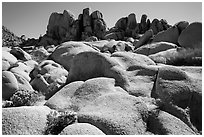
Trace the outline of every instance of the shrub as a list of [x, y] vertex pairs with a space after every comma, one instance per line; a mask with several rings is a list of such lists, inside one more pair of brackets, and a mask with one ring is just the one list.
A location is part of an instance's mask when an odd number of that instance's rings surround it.
[[65, 127], [77, 121], [77, 117], [76, 112], [71, 111], [67, 111], [59, 112], [61, 111], [52, 110], [47, 116], [47, 126], [45, 130], [45, 134], [48, 135], [50, 134], [55, 135], [59, 134]]
[[30, 106], [34, 105], [37, 101], [41, 100], [43, 96], [36, 91], [28, 91], [24, 90], [20, 90], [18, 91], [14, 94], [13, 95], [10, 99], [10, 101], [14, 102], [13, 103], [14, 108], [15, 107], [22, 106]]
[[179, 50], [178, 49], [178, 53], [177, 56], [171, 57], [167, 62], [167, 64], [171, 65], [180, 66], [184, 65], [187, 66], [202, 66], [202, 48], [198, 48], [190, 49], [191, 48], [187, 49], [183, 48]]

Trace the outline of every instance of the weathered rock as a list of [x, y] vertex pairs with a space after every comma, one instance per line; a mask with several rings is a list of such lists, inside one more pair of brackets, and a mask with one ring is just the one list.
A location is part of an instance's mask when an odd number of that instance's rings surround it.
[[182, 47], [189, 48], [202, 48], [202, 23], [197, 22], [193, 22], [195, 23], [192, 23], [182, 31], [180, 35], [179, 34], [178, 42]]
[[136, 96], [146, 96], [150, 97], [151, 91], [153, 87], [155, 74], [157, 73], [157, 67], [153, 67], [155, 66], [155, 64], [151, 59], [144, 55], [132, 53], [130, 52], [116, 52], [110, 56], [112, 58], [118, 62], [126, 72], [127, 77], [128, 81], [128, 86], [126, 86], [126, 90], [127, 90], [129, 94]]
[[88, 38], [84, 40], [87, 42], [99, 41], [98, 40], [98, 38], [94, 36], [90, 36], [92, 37], [88, 37]]
[[127, 17], [123, 17], [121, 18], [116, 22], [115, 27], [124, 31], [126, 30], [128, 23], [128, 18]]
[[[58, 40], [54, 39], [51, 37], [49, 37], [46, 33], [41, 39], [39, 43], [38, 44], [42, 46], [54, 45], [58, 45], [59, 41], [58, 43]], [[50, 35], [51, 35], [51, 34], [50, 33]]]
[[78, 121], [84, 123], [84, 122], [89, 123], [95, 126], [108, 135], [126, 135], [141, 134], [145, 134], [146, 130], [146, 123], [145, 123], [147, 115], [147, 107], [142, 100], [133, 96], [125, 94], [120, 94], [116, 93], [118, 94], [107, 94], [99, 97], [93, 101], [93, 102], [86, 106], [81, 109], [78, 113]]
[[175, 26], [172, 27], [164, 31], [159, 32], [157, 35], [155, 35], [152, 42], [163, 42], [161, 41], [165, 42], [168, 42], [176, 44], [178, 43], [179, 31], [177, 27]]
[[97, 10], [93, 12], [92, 11], [91, 15], [90, 15], [93, 20], [98, 19], [102, 19], [103, 18], [103, 14], [99, 11]]
[[26, 60], [31, 60], [32, 59], [30, 55], [19, 47], [13, 47], [11, 51], [9, 52], [12, 54], [19, 60], [28, 61]]
[[36, 69], [33, 72], [33, 76], [36, 78], [31, 81], [31, 85], [37, 90], [41, 92], [48, 98], [54, 94], [59, 87], [61, 85], [65, 83], [67, 78], [68, 72], [58, 64], [51, 60], [46, 60], [39, 64], [38, 68], [34, 68]]
[[128, 19], [126, 31], [126, 36], [130, 36], [131, 37], [134, 32], [134, 28], [135, 29], [137, 25], [136, 16], [134, 13], [132, 13], [128, 15]]
[[97, 51], [95, 50], [89, 46], [88, 46], [82, 42], [78, 42], [70, 41], [71, 42], [67, 42], [63, 43], [57, 47], [55, 51], [50, 55], [50, 58], [61, 65], [67, 70], [69, 70], [71, 66], [73, 58], [79, 53], [87, 51]]
[[163, 26], [161, 22], [157, 19], [154, 19], [151, 24], [150, 29], [152, 29], [154, 34], [156, 34], [161, 31], [163, 30]]
[[149, 131], [150, 131], [155, 134], [160, 135], [195, 135], [195, 132], [191, 129], [184, 123], [179, 119], [168, 113], [164, 111], [159, 111], [158, 114], [152, 114], [148, 119], [148, 123]]
[[64, 10], [63, 14], [55, 13], [57, 12], [52, 13], [49, 19], [49, 23], [48, 23], [46, 35], [47, 33], [48, 37], [52, 37], [51, 38], [59, 40], [59, 41], [64, 39], [66, 37], [66, 33], [69, 32], [69, 29], [72, 24], [74, 20], [73, 15], [69, 12], [65, 10]]
[[160, 103], [161, 109], [175, 116], [180, 119], [186, 124], [195, 132], [197, 132], [197, 130], [192, 124], [190, 120], [190, 117], [186, 109], [188, 108], [192, 99], [192, 95], [195, 91], [194, 92], [195, 88], [201, 92], [201, 88], [200, 88], [194, 84], [191, 80], [186, 74], [186, 73], [182, 71], [177, 68], [168, 66], [169, 67], [160, 67], [158, 73], [155, 83], [152, 93], [152, 97], [157, 98], [155, 99], [160, 99]]
[[154, 54], [159, 52], [169, 50], [167, 49], [177, 48], [177, 45], [173, 44], [174, 43], [164, 42], [156, 42], [154, 43], [148, 44], [140, 47], [135, 50], [134, 53], [146, 55], [148, 56], [149, 55]]
[[48, 88], [49, 84], [48, 83], [42, 75], [37, 75], [30, 83], [33, 88], [34, 89], [38, 91], [39, 92], [43, 93], [45, 96], [48, 92], [49, 94]]
[[104, 39], [108, 40], [111, 39], [118, 40], [122, 40], [124, 38], [125, 34], [125, 32], [121, 31], [123, 32], [113, 32], [105, 35], [104, 38]]
[[49, 52], [43, 47], [41, 47], [37, 49], [32, 51], [31, 53], [32, 57], [32, 59], [38, 62], [38, 63], [42, 62], [42, 61], [47, 59], [50, 54], [51, 53], [47, 53]]
[[140, 33], [142, 34], [146, 32], [148, 30], [147, 25], [147, 15], [145, 14], [143, 14], [141, 18], [140, 25]]
[[8, 61], [4, 60], [2, 60], [2, 71], [5, 71], [9, 69], [10, 67], [10, 65]]
[[144, 33], [144, 34], [134, 46], [135, 46], [135, 49], [138, 48], [143, 45], [147, 43], [153, 35], [153, 33], [152, 29], [149, 30]]
[[100, 39], [104, 39], [104, 36], [107, 30], [107, 28], [106, 24], [103, 19], [95, 19], [93, 22], [93, 32], [96, 37]]
[[78, 111], [85, 106], [94, 100], [98, 97], [105, 94], [116, 93], [124, 93], [128, 94], [122, 88], [115, 86], [115, 80], [111, 78], [99, 77], [100, 78], [96, 78], [90, 79], [84, 82], [80, 81], [73, 82], [69, 84], [64, 87], [59, 91], [44, 104], [54, 109], [61, 110], [69, 109], [73, 109], [74, 111]]
[[78, 54], [74, 57], [73, 62], [71, 66], [67, 80], [68, 83], [75, 81], [82, 80], [84, 80], [83, 81], [91, 78], [100, 77], [105, 77], [114, 78], [116, 81], [116, 85], [120, 85], [123, 89], [127, 83], [127, 79], [125, 73], [125, 72], [117, 62], [109, 57], [98, 52], [94, 52], [88, 51], [90, 52], [83, 52]]
[[2, 134], [5, 135], [43, 135], [46, 125], [47, 119], [46, 115], [49, 114], [50, 110], [48, 107], [44, 106], [28, 106], [30, 107], [25, 106], [23, 107], [22, 107], [2, 108]]
[[10, 69], [11, 72], [15, 74], [18, 74], [22, 76], [29, 82], [31, 79], [29, 76], [29, 75], [33, 68], [30, 67], [21, 62], [19, 62], [15, 64], [16, 66]]
[[8, 62], [9, 64], [10, 66], [8, 66], [9, 68], [12, 64], [13, 65], [18, 61], [17, 58], [8, 52], [6, 51], [2, 51], [2, 61]]
[[[202, 92], [200, 92], [202, 88], [198, 89], [197, 91], [196, 87], [194, 92], [193, 92], [189, 107], [190, 109], [190, 120], [193, 125], [199, 130], [197, 131], [202, 131], [202, 121], [201, 123], [202, 119]], [[201, 81], [200, 85], [202, 83]]]
[[156, 63], [171, 64], [172, 62], [175, 58], [176, 57], [179, 55], [179, 49], [177, 48], [173, 48], [171, 49], [167, 49], [169, 50], [159, 52], [154, 54], [149, 55], [149, 59], [150, 58]]
[[8, 100], [17, 90], [19, 88], [17, 79], [16, 78], [12, 72], [8, 71], [2, 71], [2, 99], [4, 100]]
[[71, 106], [71, 99], [74, 95], [74, 94], [79, 87], [85, 82], [82, 81], [75, 81], [77, 82], [73, 82], [65, 86], [56, 93], [50, 98], [49, 99], [45, 104], [47, 106], [52, 109], [61, 110], [72, 109], [74, 110], [76, 108], [71, 108], [74, 106]]
[[91, 22], [90, 12], [90, 8], [86, 8], [84, 9], [83, 10], [83, 23], [84, 31], [88, 33], [92, 33]]
[[179, 34], [181, 34], [181, 33], [189, 24], [189, 22], [185, 21], [181, 21], [177, 23], [173, 26], [177, 26], [178, 30], [179, 30]]
[[60, 134], [58, 135], [105, 135], [101, 130], [94, 126], [90, 124], [86, 123], [75, 123], [77, 124], [72, 124], [64, 128]]
[[21, 75], [16, 73], [13, 73], [15, 76], [18, 82], [18, 88], [19, 86], [18, 90], [29, 91], [33, 91], [33, 89], [29, 82], [30, 81], [25, 80], [27, 79], [25, 78]]
[[116, 52], [112, 54], [111, 57], [112, 58], [118, 62], [123, 69], [127, 70], [131, 69], [129, 68], [135, 65], [141, 65], [139, 66], [148, 65], [156, 65], [150, 58], [144, 55], [128, 52]]

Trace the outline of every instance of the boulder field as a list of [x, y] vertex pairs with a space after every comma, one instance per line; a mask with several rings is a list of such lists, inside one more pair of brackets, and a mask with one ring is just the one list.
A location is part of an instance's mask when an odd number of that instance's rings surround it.
[[[181, 21], [172, 26], [168, 24], [166, 20], [162, 19], [161, 20], [155, 19], [151, 22], [144, 13], [139, 23], [136, 19], [136, 15], [132, 13], [125, 17], [120, 18], [112, 28], [108, 29], [100, 11], [91, 12], [91, 8], [85, 8], [76, 20], [70, 12], [65, 10], [63, 13], [52, 13], [49, 19], [46, 33], [33, 48], [27, 48], [29, 40], [18, 46], [2, 47], [2, 135], [43, 135], [47, 134], [62, 135], [198, 135], [202, 134], [202, 66], [196, 65], [202, 61], [202, 32], [201, 34], [202, 23], [195, 22], [190, 24], [186, 21]], [[179, 62], [184, 61], [185, 65], [178, 66]]]

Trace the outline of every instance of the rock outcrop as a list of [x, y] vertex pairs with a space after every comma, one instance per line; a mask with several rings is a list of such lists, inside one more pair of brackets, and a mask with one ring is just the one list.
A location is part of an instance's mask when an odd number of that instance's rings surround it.
[[[49, 19], [46, 34], [38, 39], [27, 39], [24, 35], [20, 38], [23, 42], [19, 44], [10, 43], [10, 37], [15, 43], [14, 34], [10, 33], [7, 42], [5, 39], [8, 34], [3, 34], [4, 43], [2, 49], [2, 135], [43, 135], [47, 134], [54, 135], [191, 135], [202, 134], [202, 45], [202, 23], [195, 22], [190, 24], [186, 21], [181, 21], [171, 26], [163, 19], [154, 19], [151, 21], [146, 14], [143, 14], [139, 23], [136, 19], [136, 13], [130, 13], [127, 17], [123, 17], [118, 20], [112, 28], [108, 29], [103, 18], [103, 14], [97, 10], [92, 12], [90, 8], [85, 8], [80, 15], [76, 18], [69, 12], [65, 10], [63, 13], [52, 13]], [[3, 33], [7, 33], [6, 29]]]

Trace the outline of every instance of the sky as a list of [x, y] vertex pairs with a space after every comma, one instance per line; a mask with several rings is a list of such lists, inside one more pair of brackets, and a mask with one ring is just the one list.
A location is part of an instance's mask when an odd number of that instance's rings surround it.
[[103, 18], [109, 28], [113, 27], [117, 21], [122, 17], [127, 17], [131, 13], [135, 13], [137, 22], [140, 22], [142, 14], [146, 14], [150, 21], [156, 18], [160, 20], [161, 19], [165, 19], [169, 24], [173, 25], [180, 21], [188, 21], [189, 23], [196, 22], [202, 22], [202, 2], [2, 2], [2, 25], [6, 26], [10, 30], [18, 36], [25, 35], [29, 38], [37, 38], [41, 35], [45, 35], [49, 18], [52, 12], [56, 12], [63, 13], [63, 10], [67, 10], [73, 13], [74, 17], [78, 19], [78, 15], [82, 13], [84, 8], [90, 7], [91, 11], [99, 10], [103, 14]]

